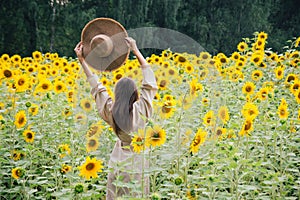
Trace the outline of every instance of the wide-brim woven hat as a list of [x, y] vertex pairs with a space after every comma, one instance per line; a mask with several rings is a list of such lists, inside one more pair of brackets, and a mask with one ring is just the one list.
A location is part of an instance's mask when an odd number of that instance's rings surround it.
[[83, 56], [88, 64], [95, 69], [99, 71], [112, 71], [118, 68], [124, 64], [128, 58], [130, 50], [125, 40], [128, 36], [127, 32], [123, 26], [118, 22], [110, 18], [96, 18], [86, 24], [83, 30], [82, 29], [81, 39], [83, 47]]

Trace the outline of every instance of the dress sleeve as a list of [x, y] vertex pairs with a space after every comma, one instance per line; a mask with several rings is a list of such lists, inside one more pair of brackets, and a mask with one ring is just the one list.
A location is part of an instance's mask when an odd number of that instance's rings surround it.
[[158, 89], [156, 79], [154, 73], [149, 65], [147, 66], [142, 66], [141, 70], [142, 68], [143, 79], [140, 93], [140, 97], [139, 99], [135, 104], [138, 113], [148, 118], [152, 116], [153, 109], [152, 106], [152, 102]]
[[91, 93], [96, 103], [96, 106], [99, 114], [101, 118], [109, 124], [112, 125], [112, 116], [111, 112], [112, 102], [113, 104], [112, 99], [108, 94], [106, 89], [102, 84], [98, 82], [98, 77], [97, 75], [93, 75], [87, 79], [90, 84], [92, 88]]

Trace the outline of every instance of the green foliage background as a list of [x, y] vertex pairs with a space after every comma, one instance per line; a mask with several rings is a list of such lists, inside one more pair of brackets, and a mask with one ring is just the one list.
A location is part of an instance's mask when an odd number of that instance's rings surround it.
[[81, 30], [88, 21], [98, 17], [110, 17], [120, 22], [127, 29], [138, 28], [148, 26], [167, 28], [178, 31], [191, 37], [204, 47], [207, 51], [213, 54], [220, 52], [228, 53], [233, 52], [241, 38], [252, 36], [253, 32], [260, 31], [266, 32], [270, 35], [268, 47], [272, 47], [274, 51], [282, 52], [282, 45], [289, 39], [298, 36], [300, 32], [300, 12], [297, 11], [297, 0], [217, 0], [166, 0], [162, 1], [156, 0], [144, 0], [140, 1], [132, 0], [35, 0], [6, 1], [0, 0], [0, 54], [8, 53], [9, 55], [16, 54], [27, 56], [36, 50], [44, 52], [57, 52], [61, 55], [70, 56], [74, 56], [73, 48], [80, 39]]

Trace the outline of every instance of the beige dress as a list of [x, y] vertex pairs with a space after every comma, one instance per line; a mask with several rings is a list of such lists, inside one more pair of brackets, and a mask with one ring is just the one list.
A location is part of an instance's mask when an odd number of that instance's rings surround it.
[[[125, 146], [129, 146], [131, 142], [131, 135], [123, 132], [117, 134], [118, 139], [111, 154], [109, 164], [110, 171], [108, 177], [106, 199], [114, 199], [125, 194], [138, 197], [138, 194], [131, 192], [127, 187], [122, 187], [122, 183], [131, 181], [136, 181], [136, 185], [140, 187], [142, 184], [142, 167], [146, 168], [148, 166], [148, 162], [139, 154], [134, 153], [131, 148], [122, 148]], [[143, 79], [139, 99], [133, 104], [133, 127], [132, 132], [136, 132], [140, 129], [145, 127], [145, 123], [144, 119], [152, 116], [152, 102], [157, 91], [157, 85], [155, 76], [150, 66], [143, 67], [142, 69]], [[87, 79], [93, 88], [91, 92], [95, 100], [98, 112], [102, 119], [107, 122], [111, 126], [113, 126], [113, 121], [111, 109], [113, 104], [111, 97], [108, 94], [105, 87], [97, 81], [98, 77], [95, 75]], [[144, 187], [144, 194], [149, 194], [149, 177], [144, 177], [143, 183]], [[113, 182], [117, 179], [117, 187]]]

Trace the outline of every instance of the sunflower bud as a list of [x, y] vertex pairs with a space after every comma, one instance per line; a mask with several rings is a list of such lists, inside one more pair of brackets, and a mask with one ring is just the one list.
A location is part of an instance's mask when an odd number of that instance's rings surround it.
[[84, 186], [81, 184], [77, 184], [75, 187], [75, 193], [82, 193], [84, 189]]
[[181, 185], [183, 183], [183, 179], [180, 177], [178, 177], [174, 179], [175, 186], [176, 185]]

